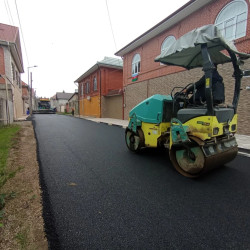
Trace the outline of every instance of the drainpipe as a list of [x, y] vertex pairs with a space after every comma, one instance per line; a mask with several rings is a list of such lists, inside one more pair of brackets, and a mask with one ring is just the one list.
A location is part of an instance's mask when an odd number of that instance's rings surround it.
[[125, 89], [123, 86], [122, 95], [123, 99], [122, 108], [122, 118], [124, 121], [124, 116], [125, 102]]
[[10, 119], [9, 108], [9, 99], [8, 90], [7, 81], [5, 80], [6, 89], [6, 93], [7, 103], [6, 101], [7, 105], [7, 114], [6, 112], [7, 118], [7, 125], [11, 124], [10, 123]]

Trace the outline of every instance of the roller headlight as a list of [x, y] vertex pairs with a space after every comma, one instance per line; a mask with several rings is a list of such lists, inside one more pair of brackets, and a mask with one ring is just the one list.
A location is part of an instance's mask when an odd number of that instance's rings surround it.
[[219, 129], [220, 128], [216, 127], [214, 128], [213, 129], [213, 135], [218, 135], [219, 131]]

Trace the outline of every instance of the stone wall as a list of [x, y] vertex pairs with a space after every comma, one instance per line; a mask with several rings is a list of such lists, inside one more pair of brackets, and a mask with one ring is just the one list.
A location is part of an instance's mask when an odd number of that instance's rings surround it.
[[[145, 99], [155, 94], [161, 94], [166, 95], [171, 93], [172, 89], [176, 86], [184, 87], [188, 84], [196, 81], [202, 77], [203, 73], [200, 69], [192, 69], [194, 70], [185, 71], [160, 77], [154, 78], [140, 82], [136, 82], [125, 87], [124, 100], [125, 107], [124, 108], [124, 119], [128, 119], [128, 115], [130, 110], [136, 105]], [[242, 88], [240, 95], [240, 99], [238, 107], [238, 129], [237, 133], [241, 134], [250, 135], [250, 94], [250, 90], [247, 90], [247, 86], [250, 86], [250, 77], [244, 77], [242, 80]], [[231, 104], [232, 102], [234, 91], [234, 87], [233, 68], [231, 62], [222, 66], [220, 65], [218, 66], [218, 70], [222, 77], [223, 77], [225, 86], [226, 104]], [[247, 60], [242, 68], [243, 69], [250, 69], [250, 60]]]
[[[4, 84], [0, 84], [0, 125], [4, 125], [8, 123], [8, 119], [10, 123], [13, 123], [13, 105], [12, 98], [13, 98], [12, 94], [12, 90], [10, 85], [7, 86], [8, 88], [8, 102], [6, 101], [7, 99], [6, 90], [6, 85]], [[9, 110], [9, 115], [8, 117], [6, 110], [7, 110], [7, 106]]]

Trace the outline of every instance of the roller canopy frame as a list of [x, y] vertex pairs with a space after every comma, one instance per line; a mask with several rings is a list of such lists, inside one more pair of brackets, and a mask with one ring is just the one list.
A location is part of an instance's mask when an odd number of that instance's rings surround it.
[[164, 51], [158, 56], [155, 59], [156, 62], [160, 62], [167, 65], [181, 66], [189, 70], [195, 68], [202, 67], [205, 74], [206, 81], [205, 92], [207, 104], [208, 115], [214, 115], [212, 89], [212, 75], [215, 68], [214, 64], [222, 64], [230, 62], [233, 64], [234, 71], [235, 85], [232, 107], [236, 114], [240, 94], [241, 82], [244, 72], [240, 69], [239, 65], [243, 64], [243, 60], [250, 59], [250, 54], [239, 52], [235, 46], [231, 41], [227, 41], [221, 34], [218, 28], [213, 25], [206, 25], [188, 32], [171, 45], [168, 50]]

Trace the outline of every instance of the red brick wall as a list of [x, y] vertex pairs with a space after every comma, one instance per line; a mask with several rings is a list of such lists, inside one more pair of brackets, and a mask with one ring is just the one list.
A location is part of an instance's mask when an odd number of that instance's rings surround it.
[[22, 96], [25, 97], [29, 97], [28, 87], [24, 86], [26, 87], [22, 87]]
[[[118, 90], [123, 88], [123, 73], [122, 69], [116, 69], [104, 67], [99, 67], [101, 68], [97, 70], [85, 78], [79, 83], [79, 87], [78, 91], [80, 99], [85, 98], [86, 98], [85, 90], [85, 86], [88, 81], [90, 84], [90, 91], [89, 96], [93, 96], [100, 95], [100, 84], [101, 86], [101, 95], [107, 95], [110, 90]], [[95, 76], [97, 79], [97, 89], [98, 90], [94, 91], [93, 86], [93, 82]], [[84, 85], [84, 94], [82, 97], [81, 92], [81, 86]], [[100, 79], [100, 75], [101, 77], [101, 82]]]
[[[4, 51], [2, 47], [0, 47], [0, 74], [5, 74], [5, 70], [4, 55]], [[1, 83], [4, 84], [5, 82], [4, 80], [1, 76], [0, 79], [0, 85]]]
[[122, 69], [104, 68], [105, 67], [101, 68], [101, 79], [102, 89], [101, 93], [103, 97], [104, 96], [107, 95], [110, 90], [118, 90], [123, 88], [123, 80], [122, 82], [123, 77], [123, 73]]
[[[91, 74], [83, 79], [79, 84], [78, 92], [79, 94], [79, 101], [80, 111], [79, 111], [81, 115], [94, 115], [98, 117], [104, 116], [102, 111], [107, 109], [106, 104], [108, 103], [101, 100], [101, 96], [106, 96], [110, 91], [123, 89], [123, 85], [122, 76], [123, 76], [122, 69], [116, 69], [104, 67], [101, 67], [95, 71]], [[87, 94], [85, 93], [86, 89], [86, 84], [88, 81], [90, 84], [90, 92]], [[97, 89], [95, 92], [93, 82], [95, 76], [97, 80]], [[90, 96], [92, 101], [90, 102], [88, 101], [87, 96]], [[122, 105], [121, 105], [119, 113], [122, 113]], [[84, 86], [83, 93], [81, 92], [82, 86]], [[100, 90], [101, 87], [101, 92]]]
[[[158, 63], [154, 62], [155, 57], [159, 55], [161, 50], [161, 46], [166, 37], [173, 35], [177, 39], [186, 33], [193, 29], [207, 24], [211, 24], [215, 23], [216, 18], [219, 13], [227, 3], [231, 2], [231, 0], [217, 0], [207, 5], [198, 11], [187, 17], [176, 25], [134, 50], [124, 56], [124, 66], [123, 73], [124, 71], [123, 82], [124, 86], [132, 83], [131, 71], [132, 65], [132, 60], [135, 54], [139, 53], [141, 57], [141, 71], [138, 77], [138, 82], [147, 80], [153, 78], [162, 76], [182, 71], [185, 69], [169, 66], [165, 66]], [[239, 51], [250, 53], [250, 24], [249, 20], [250, 12], [249, 1], [246, 1], [248, 8], [248, 19], [247, 32], [246, 36], [236, 41], [236, 45]]]
[[[100, 84], [99, 83], [99, 70], [97, 70], [91, 74], [83, 79], [80, 83], [79, 81], [79, 89], [78, 87], [79, 99], [87, 98], [85, 97], [89, 96], [94, 96], [99, 95], [100, 90], [99, 89]], [[86, 83], [89, 82], [90, 84], [90, 92], [89, 94], [85, 94], [86, 90]], [[93, 80], [94, 82], [94, 77], [98, 78], [97, 79], [97, 89], [98, 90], [94, 91]], [[82, 84], [84, 86], [83, 91], [83, 96], [81, 95], [82, 91], [81, 93]]]

